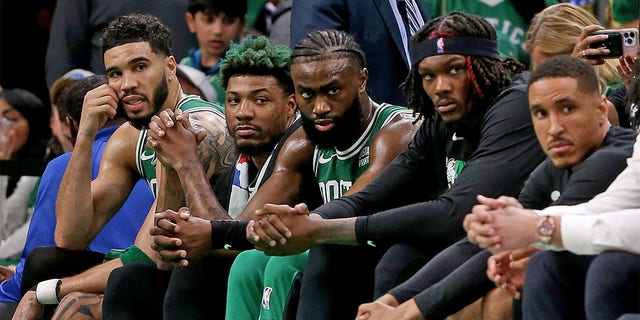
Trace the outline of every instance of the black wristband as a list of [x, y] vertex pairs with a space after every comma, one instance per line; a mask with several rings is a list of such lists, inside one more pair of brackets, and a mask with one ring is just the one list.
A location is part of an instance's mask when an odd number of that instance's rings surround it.
[[245, 250], [255, 248], [246, 238], [246, 227], [248, 222], [233, 220], [211, 220], [211, 233], [212, 249]]

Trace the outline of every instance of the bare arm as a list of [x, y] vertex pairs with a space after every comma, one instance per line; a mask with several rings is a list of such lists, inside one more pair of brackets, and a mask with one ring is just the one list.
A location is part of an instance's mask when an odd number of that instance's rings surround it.
[[[263, 229], [256, 223], [250, 223], [247, 229], [247, 237], [260, 249], [271, 255], [277, 255], [298, 253], [315, 244], [327, 243], [356, 245], [355, 228], [355, 218], [321, 220], [317, 217], [309, 217], [306, 206], [302, 207], [298, 205], [296, 207], [268, 205], [260, 209], [260, 215], [269, 222]], [[377, 133], [370, 145], [370, 164], [368, 168], [354, 183], [347, 194], [358, 192], [377, 176], [399, 153], [403, 151], [412, 139], [420, 124], [412, 124], [410, 119], [398, 115], [392, 122]], [[287, 233], [294, 235], [288, 239], [283, 239], [281, 235]], [[288, 243], [274, 247], [274, 240], [279, 243]], [[287, 250], [288, 245], [292, 251]]]
[[[182, 190], [166, 190], [168, 196], [175, 192], [183, 194], [186, 204], [194, 216], [211, 219], [231, 219], [219, 203], [210, 185], [210, 181], [214, 179], [226, 168], [232, 164], [235, 157], [234, 143], [226, 128], [224, 119], [211, 112], [194, 112], [185, 117], [183, 113], [179, 111], [164, 110], [158, 116], [154, 116], [150, 125], [148, 146], [156, 151], [163, 166], [169, 169], [164, 173], [169, 185], [161, 186], [160, 189], [181, 186]], [[181, 205], [175, 197], [168, 202], [164, 199], [158, 203], [158, 210], [163, 211], [167, 209], [177, 210]]]
[[255, 218], [255, 212], [267, 203], [289, 204], [292, 205], [300, 200], [300, 193], [303, 182], [305, 170], [311, 172], [311, 164], [314, 150], [314, 146], [307, 138], [301, 126], [285, 141], [280, 150], [272, 175], [266, 180], [246, 206], [238, 220], [247, 221]]
[[102, 85], [91, 91], [86, 95], [76, 143], [73, 154], [61, 182], [60, 188], [56, 205], [56, 216], [57, 222], [55, 234], [56, 245], [71, 250], [84, 250], [98, 232], [123, 204], [136, 182], [134, 156], [136, 136], [138, 131], [126, 124], [114, 133], [107, 145], [97, 178], [92, 182], [91, 177], [91, 160], [93, 143], [97, 132], [109, 118], [114, 117], [117, 106], [115, 92], [107, 85]]

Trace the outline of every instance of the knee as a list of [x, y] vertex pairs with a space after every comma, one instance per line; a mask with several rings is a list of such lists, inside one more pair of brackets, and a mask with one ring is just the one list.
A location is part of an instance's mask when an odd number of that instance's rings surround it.
[[637, 270], [638, 266], [638, 260], [637, 255], [634, 259], [634, 255], [629, 253], [616, 251], [612, 251], [608, 252], [604, 252], [595, 257], [589, 267], [587, 275], [587, 282], [591, 282], [595, 283], [599, 282], [603, 282], [608, 286], [622, 282], [622, 283], [626, 283], [631, 279], [628, 271]]
[[250, 250], [242, 252], [236, 257], [231, 266], [228, 279], [229, 285], [248, 282], [252, 282], [257, 279], [262, 279], [266, 267], [271, 257], [266, 255], [262, 252], [257, 250]]
[[72, 319], [81, 318], [102, 319], [102, 295], [98, 294], [92, 294], [86, 293], [74, 292], [65, 296], [60, 302], [52, 319]]

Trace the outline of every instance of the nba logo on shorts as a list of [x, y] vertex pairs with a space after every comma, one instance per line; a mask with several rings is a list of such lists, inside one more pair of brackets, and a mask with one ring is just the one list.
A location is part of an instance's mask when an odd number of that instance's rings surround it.
[[262, 302], [261, 300], [262, 308], [265, 310], [269, 310], [270, 308], [269, 306], [270, 296], [272, 292], [272, 288], [270, 287], [265, 287], [263, 293]]
[[437, 40], [437, 53], [440, 54], [444, 53], [445, 51], [444, 37], [443, 39], [442, 37]]

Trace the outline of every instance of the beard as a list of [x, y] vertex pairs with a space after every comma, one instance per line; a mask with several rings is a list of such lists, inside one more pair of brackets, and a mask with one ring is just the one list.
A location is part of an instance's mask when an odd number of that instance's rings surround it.
[[266, 154], [270, 154], [278, 141], [274, 139], [274, 140], [267, 143], [251, 143], [240, 145], [236, 144], [236, 150], [241, 154], [249, 156], [253, 156]]
[[[159, 112], [167, 98], [168, 94], [168, 86], [166, 78], [166, 75], [163, 74], [162, 80], [160, 84], [154, 89], [153, 95], [153, 99], [152, 110], [149, 114], [134, 118], [130, 117], [126, 112], [123, 112], [125, 117], [132, 126], [139, 130], [144, 128], [148, 128], [151, 118]], [[118, 110], [125, 110], [121, 99], [119, 103]], [[131, 94], [137, 94], [134, 90]]]
[[314, 119], [308, 117], [303, 114], [302, 117], [302, 125], [309, 138], [313, 143], [322, 148], [332, 148], [339, 144], [340, 141], [343, 141], [354, 135], [354, 128], [357, 127], [361, 120], [362, 114], [362, 109], [359, 97], [356, 96], [351, 105], [342, 116], [338, 116], [333, 118], [335, 126], [330, 131], [320, 131], [315, 128]]

